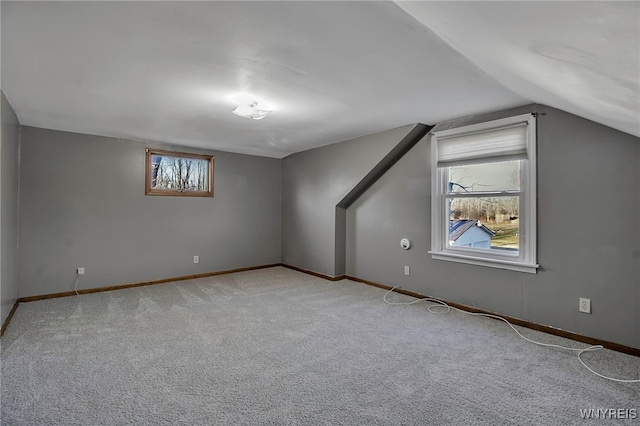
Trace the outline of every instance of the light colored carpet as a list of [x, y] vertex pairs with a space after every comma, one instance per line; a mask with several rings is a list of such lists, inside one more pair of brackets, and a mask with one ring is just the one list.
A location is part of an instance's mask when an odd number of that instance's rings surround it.
[[[2, 425], [199, 424], [224, 425], [318, 424], [377, 425], [583, 424], [580, 409], [640, 409], [640, 385], [609, 382], [593, 375], [581, 366], [573, 353], [528, 344], [501, 322], [459, 314], [431, 315], [424, 305], [392, 306], [381, 301], [385, 291], [350, 281], [329, 282], [281, 267], [202, 279], [20, 304], [2, 340], [1, 400]], [[640, 359], [606, 350], [584, 355], [584, 359], [604, 374], [635, 379], [640, 373]], [[581, 344], [522, 328], [524, 335], [543, 341], [577, 346]], [[606, 424], [637, 424], [638, 420], [606, 420]], [[395, 301], [414, 299], [401, 295], [391, 295]]]

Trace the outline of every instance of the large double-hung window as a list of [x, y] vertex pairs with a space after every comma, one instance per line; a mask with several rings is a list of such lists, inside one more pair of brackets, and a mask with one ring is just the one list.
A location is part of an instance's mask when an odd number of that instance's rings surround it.
[[513, 117], [467, 126], [432, 133], [432, 245], [430, 253], [434, 259], [453, 261], [532, 273], [536, 272], [538, 266], [536, 262], [536, 132], [535, 115], [526, 114]]

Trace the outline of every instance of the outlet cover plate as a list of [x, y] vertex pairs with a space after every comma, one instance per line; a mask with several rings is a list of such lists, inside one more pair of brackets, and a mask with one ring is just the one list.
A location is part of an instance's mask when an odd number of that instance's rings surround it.
[[587, 313], [591, 314], [591, 300], [586, 298], [580, 298], [579, 301], [579, 308], [580, 312]]

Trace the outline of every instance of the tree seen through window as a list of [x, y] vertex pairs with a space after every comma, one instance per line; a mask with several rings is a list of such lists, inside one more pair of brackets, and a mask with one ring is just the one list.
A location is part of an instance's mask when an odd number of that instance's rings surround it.
[[213, 156], [180, 153], [167, 151], [155, 151], [147, 150], [147, 195], [180, 195], [203, 196], [213, 196], [212, 185]]

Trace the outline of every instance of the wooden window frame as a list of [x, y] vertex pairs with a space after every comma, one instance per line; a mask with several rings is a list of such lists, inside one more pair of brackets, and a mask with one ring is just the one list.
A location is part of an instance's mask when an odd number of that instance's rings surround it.
[[[213, 177], [214, 173], [214, 163], [215, 157], [211, 155], [196, 154], [181, 152], [146, 148], [146, 154], [145, 177], [145, 195], [160, 196], [200, 197], [214, 197], [213, 187], [214, 181]], [[208, 191], [187, 191], [160, 189], [152, 188], [152, 155], [156, 155], [194, 159], [208, 161]]]

